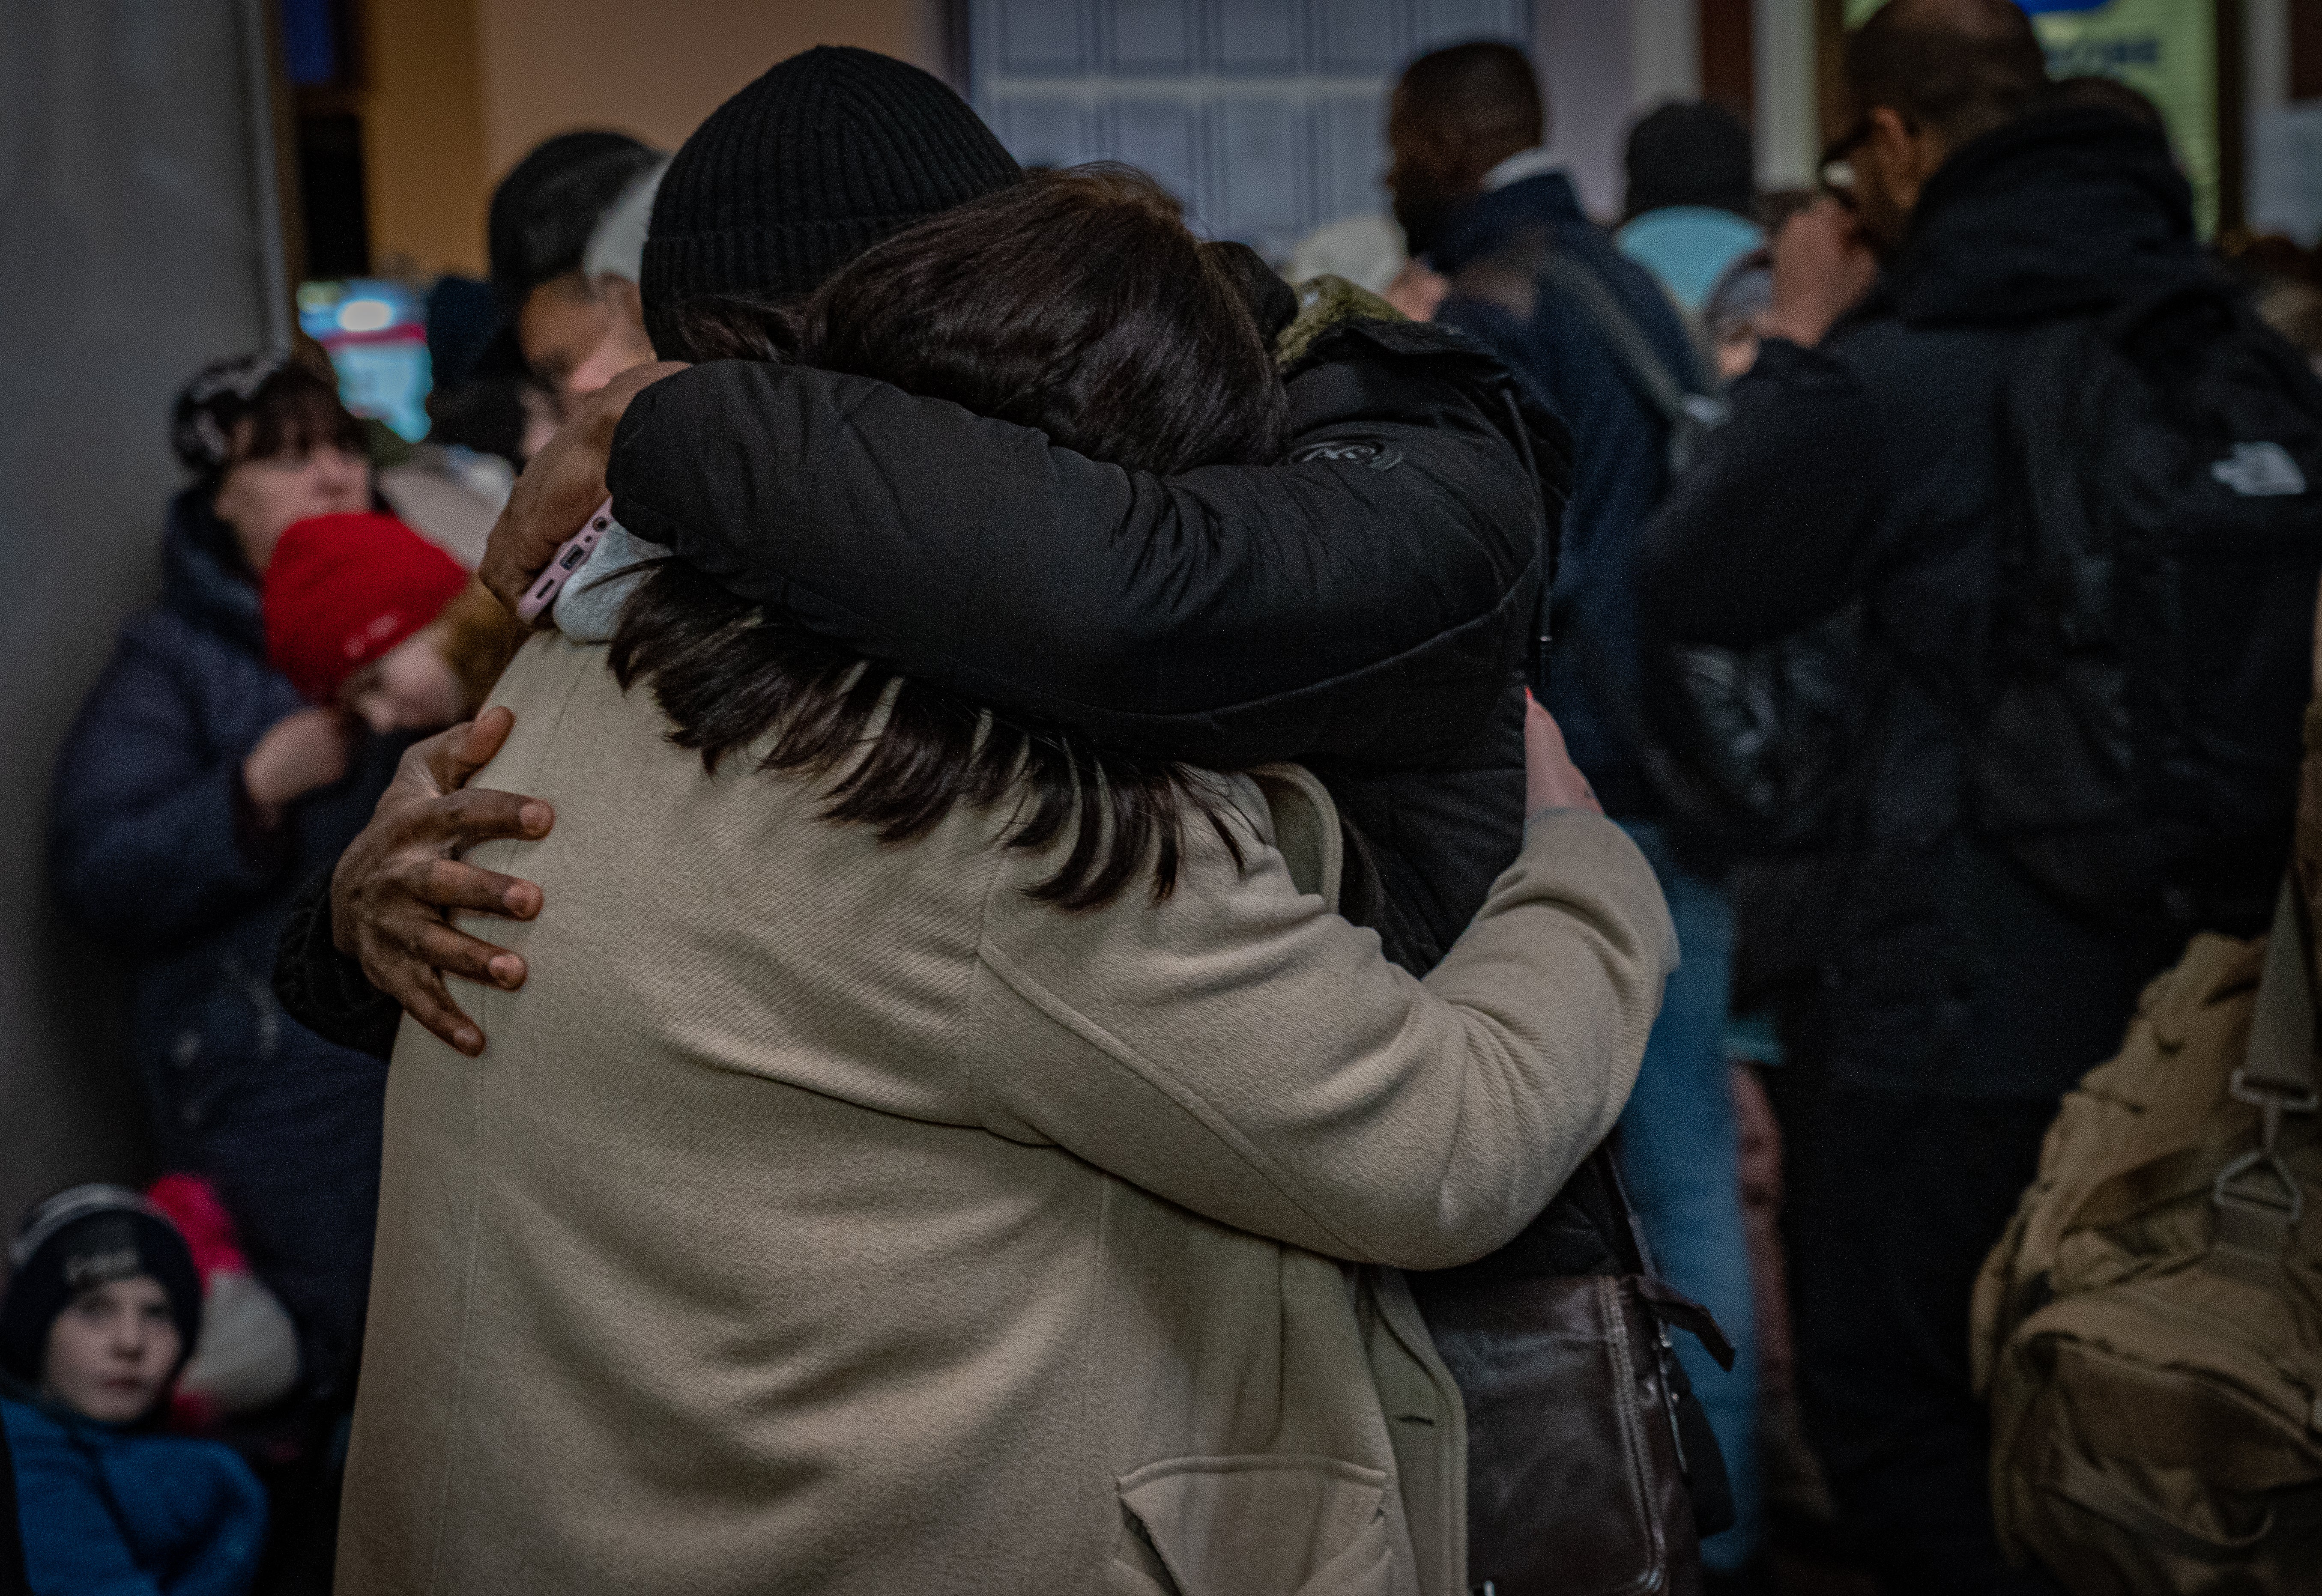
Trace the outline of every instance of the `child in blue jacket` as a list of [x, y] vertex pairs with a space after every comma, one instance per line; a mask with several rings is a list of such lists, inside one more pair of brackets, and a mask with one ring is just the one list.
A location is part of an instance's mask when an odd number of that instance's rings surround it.
[[188, 1247], [172, 1223], [137, 1193], [117, 1186], [85, 1185], [57, 1194], [32, 1210], [11, 1247], [12, 1278], [0, 1310], [0, 1413], [14, 1461], [26, 1570], [33, 1596], [240, 1596], [251, 1587], [264, 1546], [267, 1514], [263, 1490], [240, 1457], [221, 1444], [158, 1434], [151, 1428], [199, 1335], [202, 1291]]

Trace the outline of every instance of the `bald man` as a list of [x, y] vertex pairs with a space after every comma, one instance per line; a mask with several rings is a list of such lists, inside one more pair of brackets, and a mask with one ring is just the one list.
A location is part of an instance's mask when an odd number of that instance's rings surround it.
[[[2036, 331], [2212, 278], [2193, 228], [2189, 193], [2158, 129], [2110, 107], [2052, 97], [2031, 23], [2006, 0], [1895, 0], [1850, 38], [1845, 66], [1858, 118], [1840, 151], [1842, 183], [1777, 240], [1771, 337], [1732, 396], [1732, 416], [1646, 533], [1639, 581], [1644, 621], [1683, 640], [1742, 648], [1785, 637], [1856, 607], [1865, 618], [1856, 765], [1833, 838], [1829, 897], [1775, 906], [1815, 940], [1797, 966], [1783, 1102], [1791, 1150], [1790, 1217], [1802, 1397], [1834, 1492], [1893, 1592], [2017, 1592], [2050, 1587], [2003, 1564], [1990, 1521], [1985, 1417], [1969, 1385], [1970, 1285], [2028, 1181], [2061, 1093], [2116, 1051], [2142, 984], [2173, 960], [2189, 926], [2130, 930], [2077, 909], [1970, 815], [1967, 780], [1982, 746], [1974, 715], [2001, 665], [1983, 652], [2002, 599], [2002, 543], [2025, 502], [1999, 419], [2007, 378]], [[2189, 882], [2193, 925], [2254, 935], [2286, 854], [2289, 779], [2279, 839], [2252, 827], [2247, 865]], [[2303, 676], [2252, 689], [2286, 707], [2281, 748], [2293, 758]]]

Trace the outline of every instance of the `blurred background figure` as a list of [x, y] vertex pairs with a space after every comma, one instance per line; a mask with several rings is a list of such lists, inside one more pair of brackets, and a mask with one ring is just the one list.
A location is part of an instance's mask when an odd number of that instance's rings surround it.
[[1294, 284], [1325, 274], [1341, 277], [1373, 293], [1385, 294], [1409, 261], [1403, 231], [1391, 214], [1381, 212], [1358, 214], [1324, 226], [1302, 240], [1291, 254], [1284, 274]]
[[589, 131], [560, 134], [535, 148], [508, 173], [493, 194], [487, 228], [492, 287], [528, 372], [552, 397], [558, 415], [569, 397], [600, 388], [619, 367], [607, 363], [626, 354], [622, 366], [652, 358], [634, 296], [606, 296], [583, 269], [587, 249], [601, 220], [639, 178], [657, 171], [667, 157], [623, 133]]
[[[333, 520], [378, 520], [362, 425], [342, 405], [332, 381], [287, 353], [263, 352], [211, 364], [181, 391], [172, 415], [171, 442], [193, 479], [170, 503], [159, 605], [131, 620], [67, 740], [55, 773], [50, 855], [54, 891], [68, 912], [126, 958], [133, 978], [131, 1048], [161, 1166], [202, 1176], [222, 1199], [258, 1276], [288, 1311], [297, 1334], [299, 1378], [295, 1399], [274, 1419], [275, 1446], [325, 1469], [331, 1431], [350, 1403], [369, 1279], [384, 1066], [323, 1040], [283, 1014], [270, 988], [275, 945], [296, 887], [339, 854], [384, 789], [408, 734], [372, 734], [335, 702], [312, 703], [269, 661], [260, 590], [279, 549]], [[306, 1506], [328, 1518], [333, 1492], [318, 1485]], [[460, 568], [429, 546], [457, 588]]]
[[1692, 103], [1666, 105], [1636, 123], [1627, 140], [1625, 221], [1614, 236], [1623, 252], [1648, 269], [1687, 312], [1698, 315], [1714, 287], [1735, 260], [1763, 244], [1764, 235], [1753, 219], [1758, 205], [1751, 136], [1730, 112], [1715, 105]]
[[266, 1544], [267, 1498], [247, 1464], [219, 1443], [163, 1435], [155, 1430], [202, 1329], [202, 1290], [187, 1244], [164, 1213], [131, 1190], [93, 1183], [58, 1193], [27, 1214], [10, 1247], [11, 1277], [0, 1309], [0, 1410], [13, 1462], [31, 1589], [42, 1593], [169, 1591], [169, 1596], [242, 1596], [256, 1575]]
[[[1827, 192], [1777, 235], [1754, 360], [1732, 388], [1730, 413], [1644, 536], [1640, 588], [1645, 622], [1683, 643], [1740, 651], [1784, 645], [1852, 614], [1862, 616], [1838, 815], [1788, 888], [1796, 983], [1772, 1088], [1789, 1152], [1785, 1186], [1799, 1396], [1836, 1505], [1890, 1594], [2049, 1592], [2052, 1582], [2005, 1556], [1992, 1518], [1990, 1430], [1969, 1370], [1969, 1302], [1979, 1268], [2016, 1209], [2062, 1093], [2116, 1049], [2140, 990], [2199, 929], [2261, 930], [2286, 855], [2312, 610], [2296, 541], [2252, 534], [2276, 499], [2216, 476], [2217, 541], [2294, 552], [2225, 597], [2191, 560], [2165, 614], [2210, 616], [2158, 650], [2234, 686], [2230, 707], [2145, 663], [2101, 663], [2110, 703], [2165, 692], [2202, 722], [2199, 754], [2162, 753], [2141, 730], [2111, 756], [2135, 769], [2189, 763], [2208, 818], [2190, 822], [2116, 797], [2056, 738], [2020, 727], [2072, 724], [2032, 638], [2095, 636], [2094, 602], [2069, 584], [2025, 586], [2010, 554], [2018, 536], [2055, 539], [2054, 521], [2113, 529], [2137, 514], [2114, 497], [2150, 494], [2135, 461], [2215, 446], [2157, 396], [2180, 381], [2221, 415], [2278, 415], [2214, 373], [2272, 370], [2198, 234], [2197, 191], [2149, 104], [2113, 85], [2053, 87], [2035, 22], [2007, 0], [1891, 0], [1846, 41], [1847, 117], [1824, 171]], [[2106, 386], [2122, 354], [2106, 317], [2150, 306], [2133, 378]], [[2168, 857], [2151, 882], [2111, 873], [2125, 857]], [[2038, 704], [2023, 723], [1957, 707]], [[2030, 820], [1992, 796], [2001, 787], [2040, 806]], [[2183, 829], [2204, 839], [2199, 851], [2152, 840]]]
[[[1394, 211], [1434, 281], [1405, 278], [1398, 291], [1440, 294], [1434, 317], [1479, 340], [1530, 380], [1573, 429], [1576, 469], [1556, 576], [1537, 634], [1555, 638], [1552, 672], [1543, 659], [1532, 689], [1565, 730], [1574, 761], [1655, 866], [1676, 922], [1683, 962], [1669, 983], [1621, 1131], [1621, 1162], [1657, 1263], [1673, 1284], [1708, 1306], [1738, 1349], [1730, 1372], [1689, 1336], [1678, 1336], [1678, 1354], [1714, 1426], [1734, 1490], [1736, 1523], [1703, 1546], [1711, 1570], [1738, 1579], [1756, 1559], [1761, 1537], [1756, 1448], [1752, 1297], [1739, 1198], [1738, 1139], [1724, 1052], [1732, 937], [1731, 916], [1706, 864], [1681, 860], [1647, 757], [1633, 578], [1639, 533], [1667, 489], [1694, 421], [1685, 402], [1714, 388], [1671, 296], [1584, 213], [1572, 180], [1544, 145], [1547, 113], [1529, 60], [1516, 48], [1486, 41], [1422, 55], [1401, 77], [1390, 105]], [[1709, 226], [1748, 226], [1720, 210]], [[1733, 198], [1727, 171], [1713, 191]]]

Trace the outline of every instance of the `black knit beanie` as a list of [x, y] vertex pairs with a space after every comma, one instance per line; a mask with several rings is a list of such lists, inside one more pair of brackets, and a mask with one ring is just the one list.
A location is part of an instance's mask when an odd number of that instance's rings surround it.
[[606, 131], [578, 131], [551, 137], [526, 155], [495, 187], [488, 214], [487, 242], [491, 287], [504, 314], [514, 316], [534, 287], [580, 267], [587, 242], [603, 213], [637, 175], [661, 159], [659, 153], [627, 135]]
[[658, 350], [678, 350], [674, 313], [685, 300], [716, 294], [777, 301], [805, 296], [844, 263], [888, 235], [1019, 179], [1021, 170], [992, 133], [951, 88], [919, 68], [865, 50], [818, 46], [779, 63], [717, 109], [680, 148], [660, 185], [644, 255], [641, 295], [648, 332]]
[[1750, 135], [1730, 111], [1711, 103], [1667, 104], [1636, 123], [1626, 144], [1626, 216], [1632, 217], [1667, 206], [1689, 205], [1723, 209], [1748, 218], [1754, 208], [1754, 153]]
[[133, 1190], [105, 1184], [87, 1184], [59, 1192], [31, 1209], [10, 1247], [12, 1273], [0, 1311], [0, 1369], [27, 1388], [39, 1385], [51, 1325], [74, 1297], [84, 1289], [139, 1275], [151, 1275], [165, 1288], [181, 1338], [179, 1368], [194, 1351], [202, 1321], [202, 1288], [188, 1245], [172, 1221]]

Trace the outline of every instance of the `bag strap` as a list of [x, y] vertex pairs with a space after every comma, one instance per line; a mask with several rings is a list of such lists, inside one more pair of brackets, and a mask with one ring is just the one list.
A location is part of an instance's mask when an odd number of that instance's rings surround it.
[[1665, 363], [1650, 340], [1598, 274], [1565, 252], [1550, 250], [1539, 263], [1540, 275], [1578, 305], [1595, 328], [1611, 347], [1633, 387], [1673, 429], [1697, 419], [1687, 406], [1687, 388]]
[[2231, 1096], [2261, 1110], [2259, 1145], [2223, 1168], [2212, 1186], [2219, 1245], [2270, 1260], [2282, 1258], [2293, 1237], [2304, 1204], [2303, 1186], [2277, 1151], [2282, 1118], [2289, 1114], [2312, 1114], [2322, 1105], [2315, 1068], [2317, 1045], [2311, 931], [2307, 907], [2291, 877], [2281, 887], [2253, 1013], [2247, 1052], [2228, 1084]]

